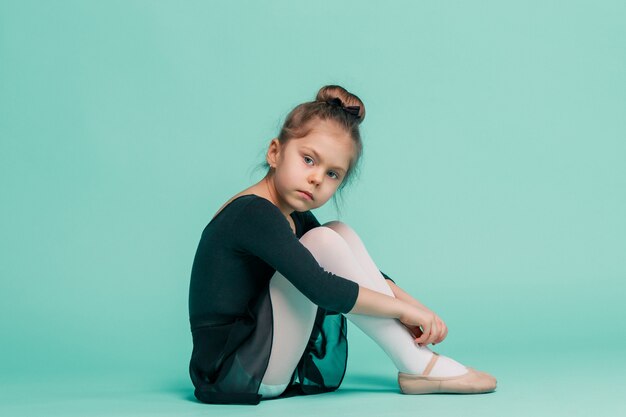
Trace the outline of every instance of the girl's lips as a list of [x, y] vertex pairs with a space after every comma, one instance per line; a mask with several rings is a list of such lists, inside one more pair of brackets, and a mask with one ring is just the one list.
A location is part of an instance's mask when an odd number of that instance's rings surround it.
[[300, 191], [299, 189], [299, 193], [300, 193], [306, 197], [307, 199], [312, 200], [313, 200], [313, 198], [312, 194], [309, 194], [311, 193], [304, 191]]

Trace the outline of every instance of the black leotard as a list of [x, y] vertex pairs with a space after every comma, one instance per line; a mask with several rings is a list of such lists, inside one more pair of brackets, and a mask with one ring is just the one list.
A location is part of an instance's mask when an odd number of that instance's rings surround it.
[[[359, 287], [357, 283], [324, 270], [299, 239], [305, 232], [321, 225], [310, 211], [291, 213], [296, 229], [295, 235], [287, 220], [278, 208], [267, 199], [251, 194], [236, 197], [211, 220], [202, 233], [192, 267], [189, 298], [189, 311], [193, 342], [190, 372], [196, 397], [202, 401], [212, 403], [241, 403], [258, 404], [260, 397], [257, 393], [259, 384], [265, 372], [271, 348], [272, 320], [271, 301], [269, 297], [269, 280], [278, 270], [300, 291], [319, 307], [315, 327], [306, 350], [294, 374], [286, 396], [322, 392], [336, 389], [342, 381], [347, 355], [346, 322], [343, 314], [351, 310], [357, 299]], [[297, 376], [299, 384], [294, 383]]]

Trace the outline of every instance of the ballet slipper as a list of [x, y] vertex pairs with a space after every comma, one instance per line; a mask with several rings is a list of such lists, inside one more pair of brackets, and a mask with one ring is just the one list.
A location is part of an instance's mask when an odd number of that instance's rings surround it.
[[422, 375], [409, 374], [400, 372], [398, 374], [398, 383], [403, 394], [419, 394], [444, 393], [473, 394], [491, 392], [495, 390], [497, 382], [494, 377], [484, 372], [467, 367], [467, 373], [458, 376], [440, 377], [433, 377], [429, 375], [438, 358], [439, 354], [433, 351], [433, 355]]
[[469, 367], [467, 367], [467, 368], [485, 376], [493, 380], [495, 384], [496, 381], [496, 378], [493, 376], [483, 371], [477, 370], [473, 368]]

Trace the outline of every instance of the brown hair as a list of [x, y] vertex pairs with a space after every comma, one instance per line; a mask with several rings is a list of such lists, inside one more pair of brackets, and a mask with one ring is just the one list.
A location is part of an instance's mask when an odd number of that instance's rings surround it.
[[[322, 120], [331, 120], [335, 122], [349, 134], [356, 146], [356, 153], [340, 186], [339, 190], [345, 187], [353, 175], [362, 154], [363, 148], [359, 129], [359, 125], [365, 117], [365, 107], [360, 98], [337, 85], [326, 85], [319, 90], [314, 101], [303, 103], [297, 106], [289, 113], [277, 138], [282, 146], [291, 139], [305, 137], [314, 127], [315, 122]], [[344, 107], [352, 107], [352, 112], [347, 111]], [[357, 110], [352, 106], [358, 106], [358, 114], [354, 114]], [[264, 167], [269, 169], [269, 165], [265, 162]]]

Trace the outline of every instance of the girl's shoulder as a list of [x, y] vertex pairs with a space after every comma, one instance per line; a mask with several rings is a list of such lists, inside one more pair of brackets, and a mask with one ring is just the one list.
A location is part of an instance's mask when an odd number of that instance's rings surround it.
[[233, 203], [237, 200], [245, 199], [243, 198], [245, 197], [249, 197], [247, 198], [254, 197], [259, 197], [253, 194], [237, 194], [231, 198], [220, 207], [220, 208], [215, 214], [212, 219], [212, 220], [216, 218], [225, 208]]
[[233, 210], [237, 208], [241, 209], [247, 206], [251, 206], [258, 211], [260, 209], [264, 207], [266, 214], [268, 210], [273, 214], [280, 213], [277, 207], [271, 202], [265, 198], [255, 194], [245, 193], [241, 193], [234, 196], [225, 203], [216, 213], [211, 220], [211, 222], [219, 217], [223, 212]]

